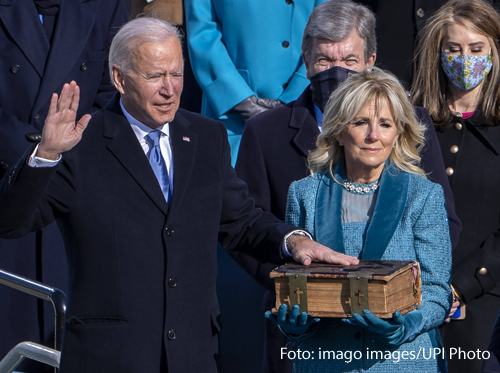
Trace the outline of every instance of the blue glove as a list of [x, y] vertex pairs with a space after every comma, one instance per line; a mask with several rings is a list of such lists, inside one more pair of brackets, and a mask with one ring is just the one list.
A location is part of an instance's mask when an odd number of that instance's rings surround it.
[[389, 345], [397, 346], [405, 342], [414, 338], [420, 331], [423, 318], [421, 311], [417, 310], [401, 315], [399, 311], [395, 312], [392, 320], [384, 320], [376, 316], [371, 312], [368, 309], [363, 310], [363, 315], [353, 314], [352, 318], [347, 319], [343, 319], [343, 321], [351, 325], [360, 326], [377, 334], [379, 340]]
[[305, 335], [311, 325], [315, 324], [321, 320], [318, 318], [308, 318], [307, 313], [303, 312], [299, 314], [300, 305], [294, 305], [291, 310], [288, 318], [287, 315], [287, 304], [282, 304], [279, 309], [277, 316], [272, 314], [271, 311], [266, 311], [265, 317], [278, 325], [283, 333], [292, 340], [303, 339], [310, 335]]

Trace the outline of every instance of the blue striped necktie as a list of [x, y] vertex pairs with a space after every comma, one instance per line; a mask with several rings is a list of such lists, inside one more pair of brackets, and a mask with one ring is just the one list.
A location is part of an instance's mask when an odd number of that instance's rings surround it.
[[162, 190], [165, 198], [168, 203], [169, 201], [169, 181], [168, 172], [165, 161], [162, 155], [160, 146], [159, 142], [162, 132], [157, 130], [155, 130], [146, 135], [146, 136], [150, 149], [148, 157], [151, 166]]

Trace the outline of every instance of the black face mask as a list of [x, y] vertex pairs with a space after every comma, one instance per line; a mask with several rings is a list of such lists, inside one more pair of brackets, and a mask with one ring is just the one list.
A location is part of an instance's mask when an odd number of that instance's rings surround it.
[[351, 73], [356, 73], [356, 71], [351, 70], [338, 66], [336, 66], [320, 72], [310, 78], [312, 94], [312, 98], [315, 105], [319, 107], [322, 112], [331, 94], [340, 84], [344, 82]]

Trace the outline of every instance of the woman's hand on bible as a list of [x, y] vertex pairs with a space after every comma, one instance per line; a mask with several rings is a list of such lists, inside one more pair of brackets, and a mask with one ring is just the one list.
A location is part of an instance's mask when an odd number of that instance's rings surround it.
[[311, 325], [318, 323], [321, 319], [317, 318], [312, 318], [308, 317], [306, 312], [299, 313], [300, 305], [295, 305], [292, 307], [289, 315], [287, 315], [287, 304], [282, 304], [279, 309], [277, 315], [273, 315], [270, 310], [265, 312], [265, 317], [273, 322], [280, 327], [281, 331], [288, 337], [291, 339], [302, 339], [300, 337], [307, 333]]
[[392, 320], [385, 320], [378, 317], [368, 310], [363, 310], [363, 315], [357, 314], [353, 314], [352, 318], [343, 319], [343, 321], [351, 325], [360, 326], [377, 334], [379, 340], [389, 345], [397, 346], [414, 337], [420, 329], [423, 317], [421, 311], [418, 310], [412, 311], [402, 316], [399, 311], [395, 312]]

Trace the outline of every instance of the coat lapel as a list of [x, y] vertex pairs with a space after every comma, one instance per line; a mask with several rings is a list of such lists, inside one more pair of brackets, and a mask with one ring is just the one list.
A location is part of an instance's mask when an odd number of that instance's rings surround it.
[[289, 127], [297, 129], [297, 132], [293, 139], [294, 144], [302, 153], [306, 158], [309, 154], [310, 150], [315, 148], [316, 139], [320, 132], [315, 119], [314, 107], [312, 103], [312, 95], [309, 87], [308, 86], [296, 101], [293, 107]]
[[167, 214], [169, 209], [168, 206], [155, 175], [142, 148], [128, 122], [122, 112], [119, 103], [120, 96], [117, 93], [105, 108], [104, 117], [104, 137], [109, 138], [108, 149], [131, 175], [141, 187], [144, 191], [163, 213]]
[[373, 215], [367, 231], [363, 250], [360, 257], [366, 260], [380, 260], [394, 234], [401, 219], [406, 205], [409, 181], [409, 174], [403, 171], [399, 171], [393, 167], [387, 162], [384, 171], [382, 175], [377, 199]]
[[45, 34], [33, 1], [19, 0], [0, 0], [0, 18], [1, 22], [7, 30], [9, 34], [25, 55], [41, 78], [43, 76], [46, 62], [50, 47], [48, 39]]
[[[374, 212], [366, 233], [364, 246], [360, 255], [360, 259], [371, 260], [377, 260], [381, 259], [400, 222], [406, 205], [409, 181], [409, 173], [398, 171], [387, 163], [383, 173]], [[321, 179], [318, 189], [316, 203], [315, 228], [316, 240], [320, 243], [329, 247], [338, 252], [345, 253], [342, 225], [342, 198], [343, 188], [332, 180], [329, 172], [322, 172]], [[344, 162], [342, 158], [333, 171], [336, 178], [339, 182], [345, 180]]]
[[191, 123], [178, 111], [173, 121], [170, 125], [170, 131], [172, 150], [174, 165], [174, 184], [171, 202], [171, 208], [175, 210], [177, 208], [181, 205], [181, 202], [192, 174], [197, 145], [197, 135], [189, 129]]
[[69, 1], [62, 1], [55, 30], [52, 44], [47, 61], [47, 69], [44, 73], [43, 79], [34, 106], [34, 113], [47, 102], [47, 97], [50, 98], [60, 84], [67, 76], [77, 61], [86, 45], [91, 30], [95, 22], [98, 11], [98, 3], [93, 0], [73, 0]]
[[[345, 253], [341, 216], [342, 212], [342, 196], [343, 188], [333, 181], [328, 171], [322, 173], [318, 188], [316, 204], [315, 229], [316, 241], [341, 253]], [[334, 175], [338, 181], [343, 181], [345, 177], [343, 167], [343, 160], [335, 166]]]
[[[472, 131], [476, 133], [478, 137], [488, 144], [490, 148], [496, 155], [500, 155], [500, 126], [479, 125], [478, 123], [482, 117], [481, 112], [478, 112], [472, 117], [470, 121], [473, 125], [470, 127]], [[460, 122], [465, 126], [467, 120], [461, 120]]]

